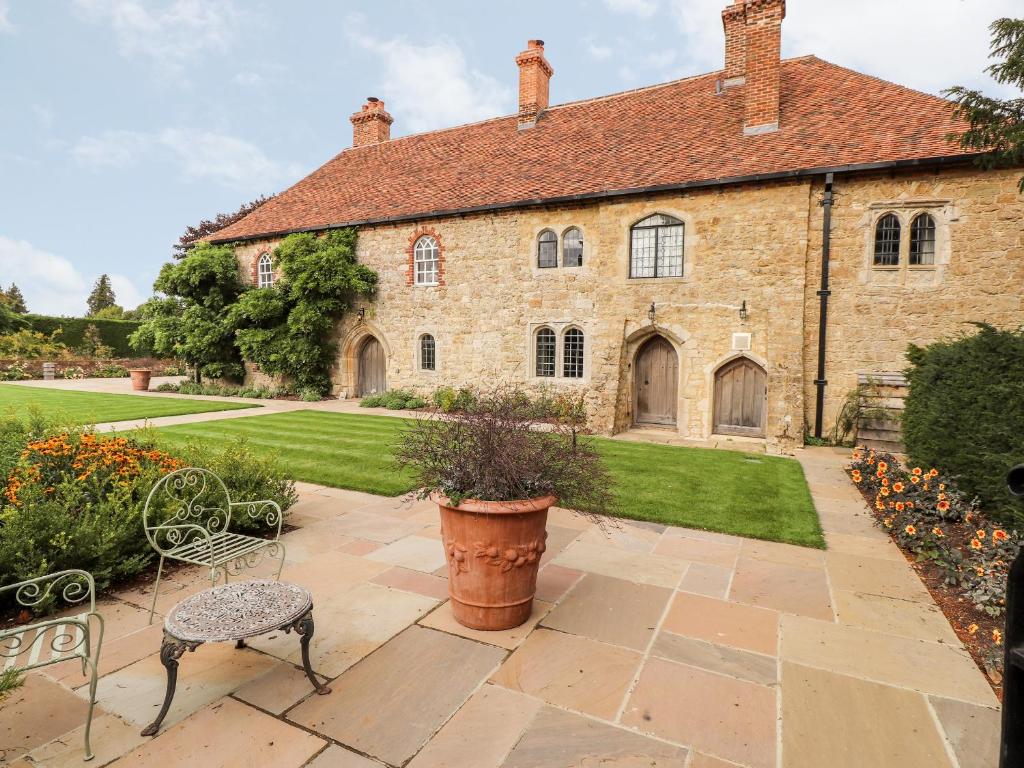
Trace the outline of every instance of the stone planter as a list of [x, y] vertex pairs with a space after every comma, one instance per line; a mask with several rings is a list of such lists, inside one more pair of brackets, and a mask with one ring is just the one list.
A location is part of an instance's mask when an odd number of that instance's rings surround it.
[[152, 369], [131, 369], [129, 372], [131, 377], [132, 389], [135, 391], [148, 391], [152, 373]]
[[524, 624], [530, 616], [541, 557], [546, 549], [546, 524], [548, 508], [558, 501], [552, 496], [520, 501], [496, 502], [477, 500], [465, 500], [457, 506], [441, 494], [432, 494], [431, 498], [439, 507], [441, 519], [441, 534], [449, 570], [449, 591], [454, 618], [462, 625], [479, 630], [505, 630]]

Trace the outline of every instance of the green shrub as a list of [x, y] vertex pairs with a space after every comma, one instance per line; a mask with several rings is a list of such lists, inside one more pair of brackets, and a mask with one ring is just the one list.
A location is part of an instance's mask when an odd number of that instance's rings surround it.
[[[23, 316], [33, 330], [50, 337], [55, 331], [60, 331], [59, 341], [68, 347], [80, 348], [86, 340], [87, 329], [90, 324], [96, 328], [99, 341], [105, 346], [112, 348], [114, 357], [133, 357], [137, 353], [128, 343], [129, 336], [140, 326], [139, 322], [113, 319], [56, 317], [30, 314]], [[137, 350], [140, 355], [152, 351], [147, 348]]]
[[166, 382], [158, 385], [155, 389], [155, 391], [160, 392], [180, 392], [181, 384], [179, 383], [174, 383]]
[[15, 668], [11, 668], [0, 672], [0, 701], [8, 694], [22, 685], [24, 681], [21, 671]]
[[409, 390], [396, 389], [380, 394], [364, 397], [360, 402], [360, 407], [382, 407], [392, 410], [403, 410], [424, 408], [428, 402]]
[[911, 366], [906, 373], [909, 385], [903, 418], [903, 432], [908, 454], [912, 464], [938, 467], [955, 478], [960, 489], [969, 496], [978, 496], [987, 513], [999, 519], [1023, 521], [1019, 508], [1007, 491], [1005, 481], [1006, 473], [1014, 464], [1024, 460], [1024, 331], [1003, 331], [986, 324], [979, 324], [977, 334], [934, 343], [926, 347], [911, 346], [908, 353]]
[[322, 393], [320, 389], [316, 387], [305, 387], [300, 389], [299, 394], [300, 399], [305, 402], [319, 402], [322, 398]]
[[60, 357], [68, 353], [68, 347], [63, 342], [59, 329], [50, 334], [46, 334], [32, 330], [23, 329], [9, 334], [0, 336], [0, 357], [28, 359], [51, 358]]
[[430, 397], [433, 405], [443, 412], [448, 413], [464, 411], [472, 407], [476, 402], [476, 395], [472, 390], [465, 388], [456, 389], [452, 387], [447, 386], [436, 389]]
[[376, 394], [363, 397], [359, 403], [359, 407], [384, 407], [386, 397], [386, 393], [379, 394]]
[[92, 372], [92, 377], [105, 378], [124, 378], [130, 375], [128, 369], [121, 365], [110, 363], [95, 368]]
[[25, 367], [17, 363], [13, 363], [4, 366], [0, 366], [0, 381], [18, 381], [30, 379], [31, 375]]

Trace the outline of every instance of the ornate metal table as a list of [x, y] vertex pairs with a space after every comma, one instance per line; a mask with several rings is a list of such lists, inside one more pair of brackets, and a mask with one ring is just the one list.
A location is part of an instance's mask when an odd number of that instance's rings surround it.
[[167, 688], [163, 704], [155, 721], [142, 731], [143, 737], [156, 735], [175, 695], [178, 660], [186, 651], [195, 651], [202, 643], [235, 641], [237, 648], [243, 648], [245, 638], [282, 630], [288, 633], [294, 629], [300, 640], [304, 671], [318, 694], [330, 694], [330, 688], [319, 682], [311, 669], [309, 658], [309, 644], [314, 631], [312, 595], [302, 587], [284, 582], [265, 580], [228, 583], [204, 590], [178, 603], [166, 617], [160, 655], [167, 672]]

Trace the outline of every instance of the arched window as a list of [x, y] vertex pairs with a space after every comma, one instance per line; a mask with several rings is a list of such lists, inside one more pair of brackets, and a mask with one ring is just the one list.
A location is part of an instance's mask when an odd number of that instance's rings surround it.
[[429, 235], [424, 235], [417, 240], [414, 246], [414, 285], [432, 286], [438, 284], [440, 250], [436, 239]]
[[434, 371], [436, 368], [436, 349], [435, 340], [433, 336], [429, 334], [423, 334], [419, 340], [419, 350], [420, 366], [421, 370]]
[[580, 329], [570, 328], [563, 334], [563, 376], [567, 378], [582, 378], [584, 370], [584, 334]]
[[933, 217], [925, 212], [912, 219], [910, 235], [910, 265], [935, 265], [936, 227]]
[[877, 223], [875, 233], [874, 266], [897, 266], [899, 262], [900, 238], [901, 227], [898, 217], [892, 213], [888, 213], [880, 218]]
[[563, 233], [562, 239], [563, 267], [578, 267], [583, 265], [583, 238], [581, 230], [576, 227], [571, 227]]
[[553, 231], [545, 230], [538, 235], [538, 267], [543, 268], [550, 268], [557, 267], [557, 236]]
[[684, 223], [676, 218], [661, 214], [654, 214], [635, 224], [631, 229], [630, 256], [630, 278], [678, 277], [683, 275]]
[[266, 252], [259, 257], [257, 265], [257, 287], [262, 288], [271, 287], [274, 283], [274, 279], [271, 256]]
[[554, 377], [556, 366], [556, 335], [550, 328], [542, 328], [536, 332], [535, 368], [536, 376], [541, 377]]

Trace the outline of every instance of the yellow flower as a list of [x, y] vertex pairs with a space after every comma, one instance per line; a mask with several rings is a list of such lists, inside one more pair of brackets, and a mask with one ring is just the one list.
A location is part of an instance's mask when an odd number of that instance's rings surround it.
[[910, 535], [916, 535], [916, 530], [915, 526], [911, 525], [907, 525], [905, 528], [905, 532]]
[[940, 483], [939, 486], [938, 485], [940, 491], [944, 491], [945, 489], [945, 485], [944, 483]]
[[993, 641], [998, 645], [1002, 643], [1003, 637], [1001, 631], [997, 629], [993, 629], [992, 634]]
[[967, 629], [967, 630], [970, 635], [974, 635], [978, 631], [979, 627], [976, 623], [972, 623]]
[[886, 496], [888, 496], [890, 492], [889, 488], [883, 486], [880, 490], [881, 495]]
[[940, 538], [944, 536], [944, 534], [940, 527], [934, 527], [932, 530], [933, 535]]
[[979, 540], [975, 538], [970, 541], [970, 545], [972, 549], [977, 550], [982, 549], [982, 544]]
[[980, 529], [976, 531], [976, 537], [981, 540], [985, 539], [986, 535], [985, 531]]

